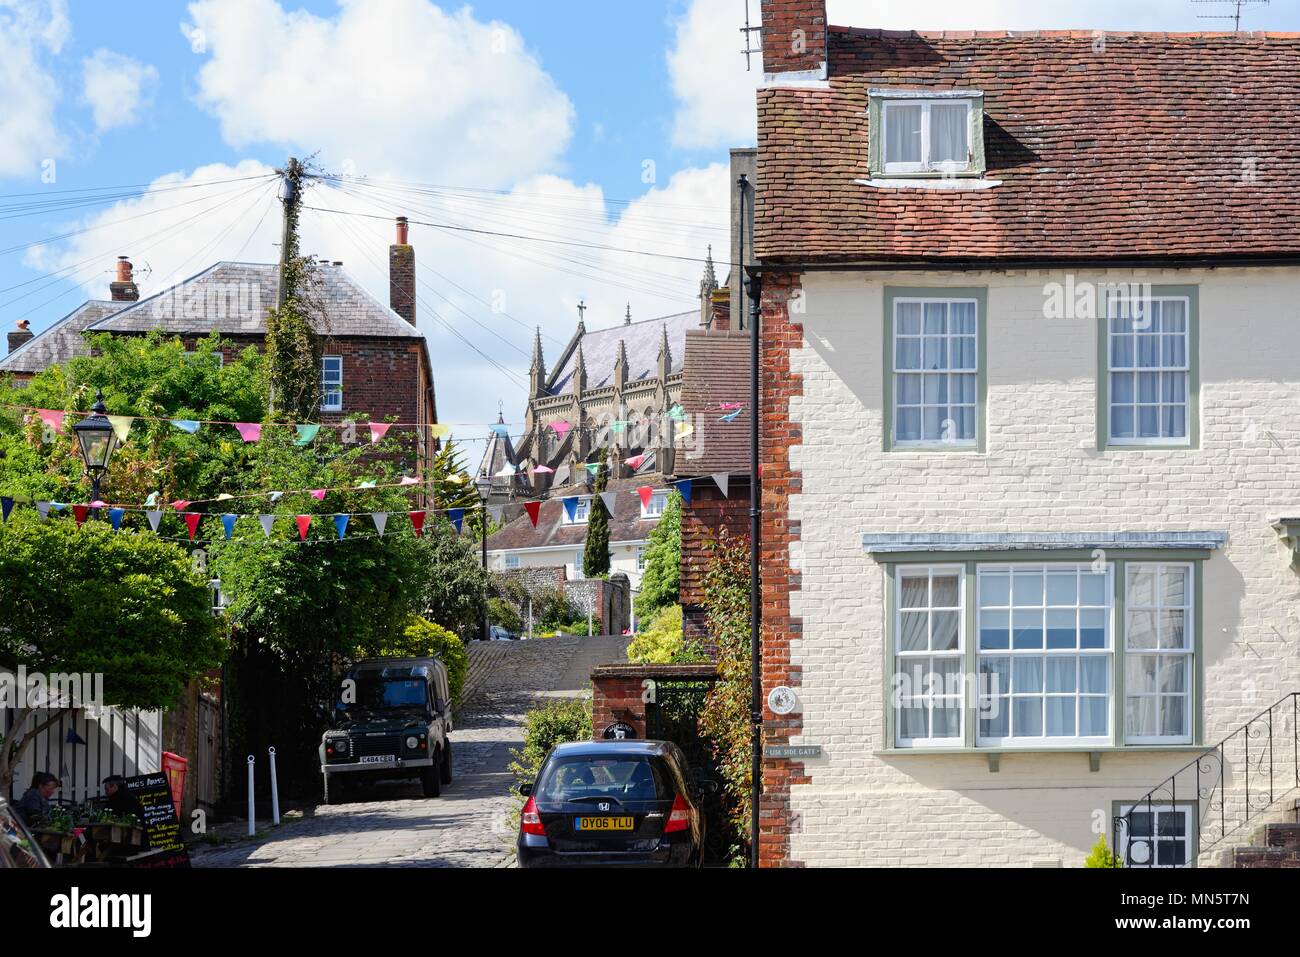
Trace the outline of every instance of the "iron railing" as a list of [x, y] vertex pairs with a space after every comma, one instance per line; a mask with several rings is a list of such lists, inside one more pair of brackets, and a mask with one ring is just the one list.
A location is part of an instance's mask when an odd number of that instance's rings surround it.
[[[1224, 839], [1251, 822], [1289, 794], [1300, 791], [1300, 692], [1291, 692], [1177, 771], [1112, 819], [1112, 849], [1125, 867], [1189, 866]], [[1180, 833], [1190, 821], [1193, 833]]]

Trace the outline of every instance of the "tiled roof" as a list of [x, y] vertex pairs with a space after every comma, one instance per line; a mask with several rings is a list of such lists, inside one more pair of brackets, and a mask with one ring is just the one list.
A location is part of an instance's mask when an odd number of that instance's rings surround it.
[[[756, 255], [767, 261], [1004, 258], [1008, 260], [1161, 256], [1294, 256], [1300, 249], [1300, 125], [1295, 118], [1300, 95], [1300, 34], [1097, 34], [1086, 32], [911, 33], [831, 27], [829, 89], [774, 88], [760, 91]], [[1002, 185], [972, 190], [876, 188], [857, 182], [868, 179], [868, 92], [883, 87], [983, 91], [987, 177]]]
[[[663, 331], [667, 328], [670, 357], [670, 374], [682, 368], [684, 336], [685, 330], [699, 324], [699, 310], [654, 319], [622, 324], [605, 329], [585, 332], [579, 341], [587, 374], [587, 389], [596, 389], [612, 383], [619, 341], [625, 342], [628, 361], [627, 381], [631, 382], [655, 376]], [[575, 348], [551, 377], [548, 390], [552, 394], [559, 395], [570, 389], [577, 353]]]
[[[265, 333], [267, 311], [277, 303], [280, 268], [274, 264], [219, 262], [204, 271], [153, 296], [141, 300], [95, 324], [94, 331], [147, 332], [156, 328], [168, 333], [205, 335], [209, 333], [257, 335]], [[322, 263], [317, 267], [318, 286], [308, 294], [321, 304], [324, 321], [316, 331], [323, 336], [344, 337], [365, 336], [423, 338], [417, 329], [371, 295], [338, 266]]]
[[[488, 549], [503, 550], [525, 548], [573, 546], [580, 547], [586, 542], [587, 524], [564, 525], [565, 512], [561, 496], [542, 502], [536, 529], [525, 512], [488, 538]], [[656, 475], [652, 479], [632, 479], [610, 480], [606, 491], [617, 491], [615, 514], [609, 521], [609, 539], [611, 544], [623, 542], [644, 540], [657, 523], [658, 517], [644, 519], [640, 518], [641, 502], [635, 490], [643, 484], [657, 485], [660, 477]], [[592, 508], [604, 507], [598, 502], [594, 502]]]
[[89, 355], [89, 347], [82, 334], [87, 327], [123, 308], [127, 303], [90, 299], [0, 360], [0, 373], [38, 373], [50, 365], [60, 363], [75, 356]]
[[[691, 330], [685, 335], [685, 357], [681, 403], [688, 416], [687, 420], [698, 431], [692, 436], [701, 455], [693, 458], [688, 451], [677, 451], [675, 471], [683, 475], [701, 474], [725, 471], [750, 471], [750, 426], [748, 412], [750, 392], [750, 335], [748, 331]], [[720, 404], [741, 402], [745, 409], [730, 422], [718, 421], [725, 413]]]

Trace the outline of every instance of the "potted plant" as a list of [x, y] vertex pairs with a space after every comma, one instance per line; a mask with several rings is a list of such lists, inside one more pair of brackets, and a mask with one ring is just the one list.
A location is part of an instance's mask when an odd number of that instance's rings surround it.
[[113, 844], [139, 846], [143, 844], [143, 828], [136, 816], [129, 813], [117, 813], [107, 809], [98, 809], [91, 812], [85, 830], [87, 837], [95, 841]]
[[60, 806], [52, 806], [42, 817], [38, 826], [34, 831], [35, 838], [43, 849], [53, 854], [68, 855], [75, 849], [77, 837], [73, 830], [73, 815], [67, 808]]

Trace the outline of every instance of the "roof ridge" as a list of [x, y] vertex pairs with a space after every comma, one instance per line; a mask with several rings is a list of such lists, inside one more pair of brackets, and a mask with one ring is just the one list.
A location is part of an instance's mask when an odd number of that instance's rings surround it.
[[1082, 39], [1093, 40], [1100, 36], [1111, 37], [1131, 37], [1145, 39], [1190, 39], [1194, 38], [1235, 39], [1277, 39], [1300, 40], [1300, 31], [1165, 31], [1058, 29], [1012, 30], [898, 30], [837, 25], [831, 25], [827, 28], [830, 32], [863, 37], [889, 39], [915, 37], [946, 39]]

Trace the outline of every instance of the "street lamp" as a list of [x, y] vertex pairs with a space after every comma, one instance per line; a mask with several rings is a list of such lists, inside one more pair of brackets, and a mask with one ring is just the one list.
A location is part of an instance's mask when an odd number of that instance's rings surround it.
[[91, 409], [91, 414], [73, 426], [85, 466], [92, 483], [91, 502], [98, 501], [100, 496], [100, 484], [117, 444], [117, 435], [106, 415], [102, 392], [97, 390], [96, 400]]
[[479, 494], [482, 506], [481, 518], [481, 546], [482, 566], [484, 573], [484, 586], [481, 617], [481, 638], [485, 641], [490, 640], [488, 616], [487, 549], [488, 507], [488, 501], [492, 486], [492, 480], [485, 467], [476, 479], [474, 483]]

